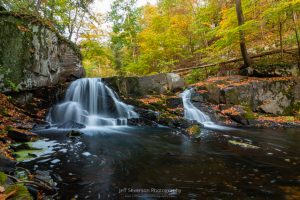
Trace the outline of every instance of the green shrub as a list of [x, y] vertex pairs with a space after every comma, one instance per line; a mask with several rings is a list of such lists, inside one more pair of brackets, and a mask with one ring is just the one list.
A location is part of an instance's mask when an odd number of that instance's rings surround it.
[[218, 72], [219, 72], [220, 68], [219, 66], [211, 66], [213, 67], [201, 68], [192, 70], [191, 72], [185, 79], [188, 84], [191, 84], [206, 80], [209, 77], [213, 76], [217, 76]]
[[1, 172], [0, 173], [0, 185], [4, 185], [5, 184], [7, 179], [7, 175], [5, 173]]

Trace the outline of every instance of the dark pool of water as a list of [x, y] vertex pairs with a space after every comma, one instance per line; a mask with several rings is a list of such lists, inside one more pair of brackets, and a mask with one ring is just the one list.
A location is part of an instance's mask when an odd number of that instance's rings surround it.
[[[31, 161], [18, 164], [33, 170], [50, 170], [53, 175], [59, 175], [62, 180], [55, 178], [58, 183], [58, 194], [57, 199], [70, 199], [74, 197], [81, 199], [125, 199], [131, 197], [137, 199], [156, 199], [160, 197], [181, 199], [281, 199], [295, 197], [300, 198], [300, 129], [272, 130], [262, 130], [210, 131], [205, 129], [199, 138], [191, 139], [170, 129], [162, 128], [119, 128], [94, 131], [87, 131], [85, 135], [79, 139], [69, 139], [63, 131], [43, 131], [38, 134], [44, 137], [57, 142], [54, 153]], [[171, 189], [161, 192], [157, 189]]]

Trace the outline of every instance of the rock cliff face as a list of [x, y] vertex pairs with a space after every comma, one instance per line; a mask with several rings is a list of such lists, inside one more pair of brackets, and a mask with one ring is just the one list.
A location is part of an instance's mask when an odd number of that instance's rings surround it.
[[84, 75], [84, 71], [81, 65], [81, 56], [75, 45], [66, 40], [57, 33], [51, 27], [44, 24], [34, 17], [30, 16], [15, 14], [4, 12], [0, 12], [0, 88], [0, 92], [8, 92], [16, 90], [23, 91], [32, 90], [38, 88], [57, 84], [72, 80], [75, 78], [79, 78]]

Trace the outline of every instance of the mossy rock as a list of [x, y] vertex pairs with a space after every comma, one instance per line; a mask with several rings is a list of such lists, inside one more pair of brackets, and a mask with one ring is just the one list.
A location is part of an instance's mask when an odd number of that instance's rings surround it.
[[0, 185], [4, 185], [6, 183], [7, 179], [7, 175], [5, 173], [1, 172], [0, 173]]
[[227, 88], [223, 90], [222, 94], [224, 95], [225, 103], [228, 104], [239, 105], [240, 103], [238, 99], [239, 94], [237, 90], [237, 88], [233, 87], [229, 87], [231, 88]]
[[15, 194], [11, 196], [10, 200], [31, 200], [33, 199], [28, 190], [24, 185], [20, 184], [17, 184], [13, 185], [7, 186], [5, 193], [6, 194], [8, 194], [15, 191]]
[[201, 129], [200, 125], [196, 125], [196, 124], [191, 126], [186, 130], [189, 135], [192, 136], [198, 135], [201, 131]]
[[286, 63], [280, 62], [278, 63], [271, 63], [273, 64], [265, 63], [257, 63], [250, 68], [249, 70], [249, 74], [258, 77], [281, 77], [298, 76], [299, 74], [299, 70], [296, 63]]
[[23, 184], [8, 184], [8, 178], [6, 174], [2, 172], [0, 172], [0, 186], [3, 186], [5, 190], [3, 195], [7, 195], [13, 192], [15, 193], [9, 197], [10, 200], [31, 200], [33, 199], [28, 190]]
[[153, 106], [155, 110], [160, 111], [167, 110], [167, 108], [163, 101], [157, 101], [159, 102], [151, 103], [149, 104]]
[[208, 84], [207, 83], [206, 88], [208, 92], [208, 98], [209, 98], [208, 100], [215, 104], [219, 104], [220, 102], [220, 89], [216, 84], [212, 83], [213, 84]]
[[[0, 24], [1, 28], [0, 35], [0, 91], [5, 92], [30, 90], [36, 87], [46, 86], [70, 79], [74, 77], [82, 77], [84, 73], [81, 68], [75, 66], [81, 65], [81, 56], [79, 48], [73, 43], [69, 41], [62, 36], [46, 21], [44, 21], [35, 16], [17, 13], [4, 12], [0, 12]], [[72, 63], [73, 66], [65, 70], [59, 70], [68, 63]], [[70, 53], [73, 57], [68, 57]]]
[[258, 116], [256, 116], [254, 112], [253, 112], [251, 107], [246, 105], [242, 105], [244, 111], [244, 115], [243, 113], [245, 119], [249, 120], [253, 120], [258, 118]]

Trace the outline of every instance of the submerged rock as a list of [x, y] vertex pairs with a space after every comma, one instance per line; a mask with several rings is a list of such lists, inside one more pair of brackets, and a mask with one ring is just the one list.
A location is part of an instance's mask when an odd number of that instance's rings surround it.
[[67, 137], [74, 138], [79, 137], [83, 135], [84, 134], [80, 132], [75, 130], [73, 130], [67, 133]]
[[[135, 111], [139, 114], [139, 118], [144, 119], [146, 119], [152, 121], [157, 121], [159, 116], [159, 112], [157, 112], [150, 110], [139, 108], [135, 108]], [[134, 121], [134, 119], [129, 119], [130, 122], [130, 120]]]
[[200, 133], [201, 131], [201, 126], [197, 124], [195, 124], [186, 129], [186, 131], [190, 136], [194, 136]]

